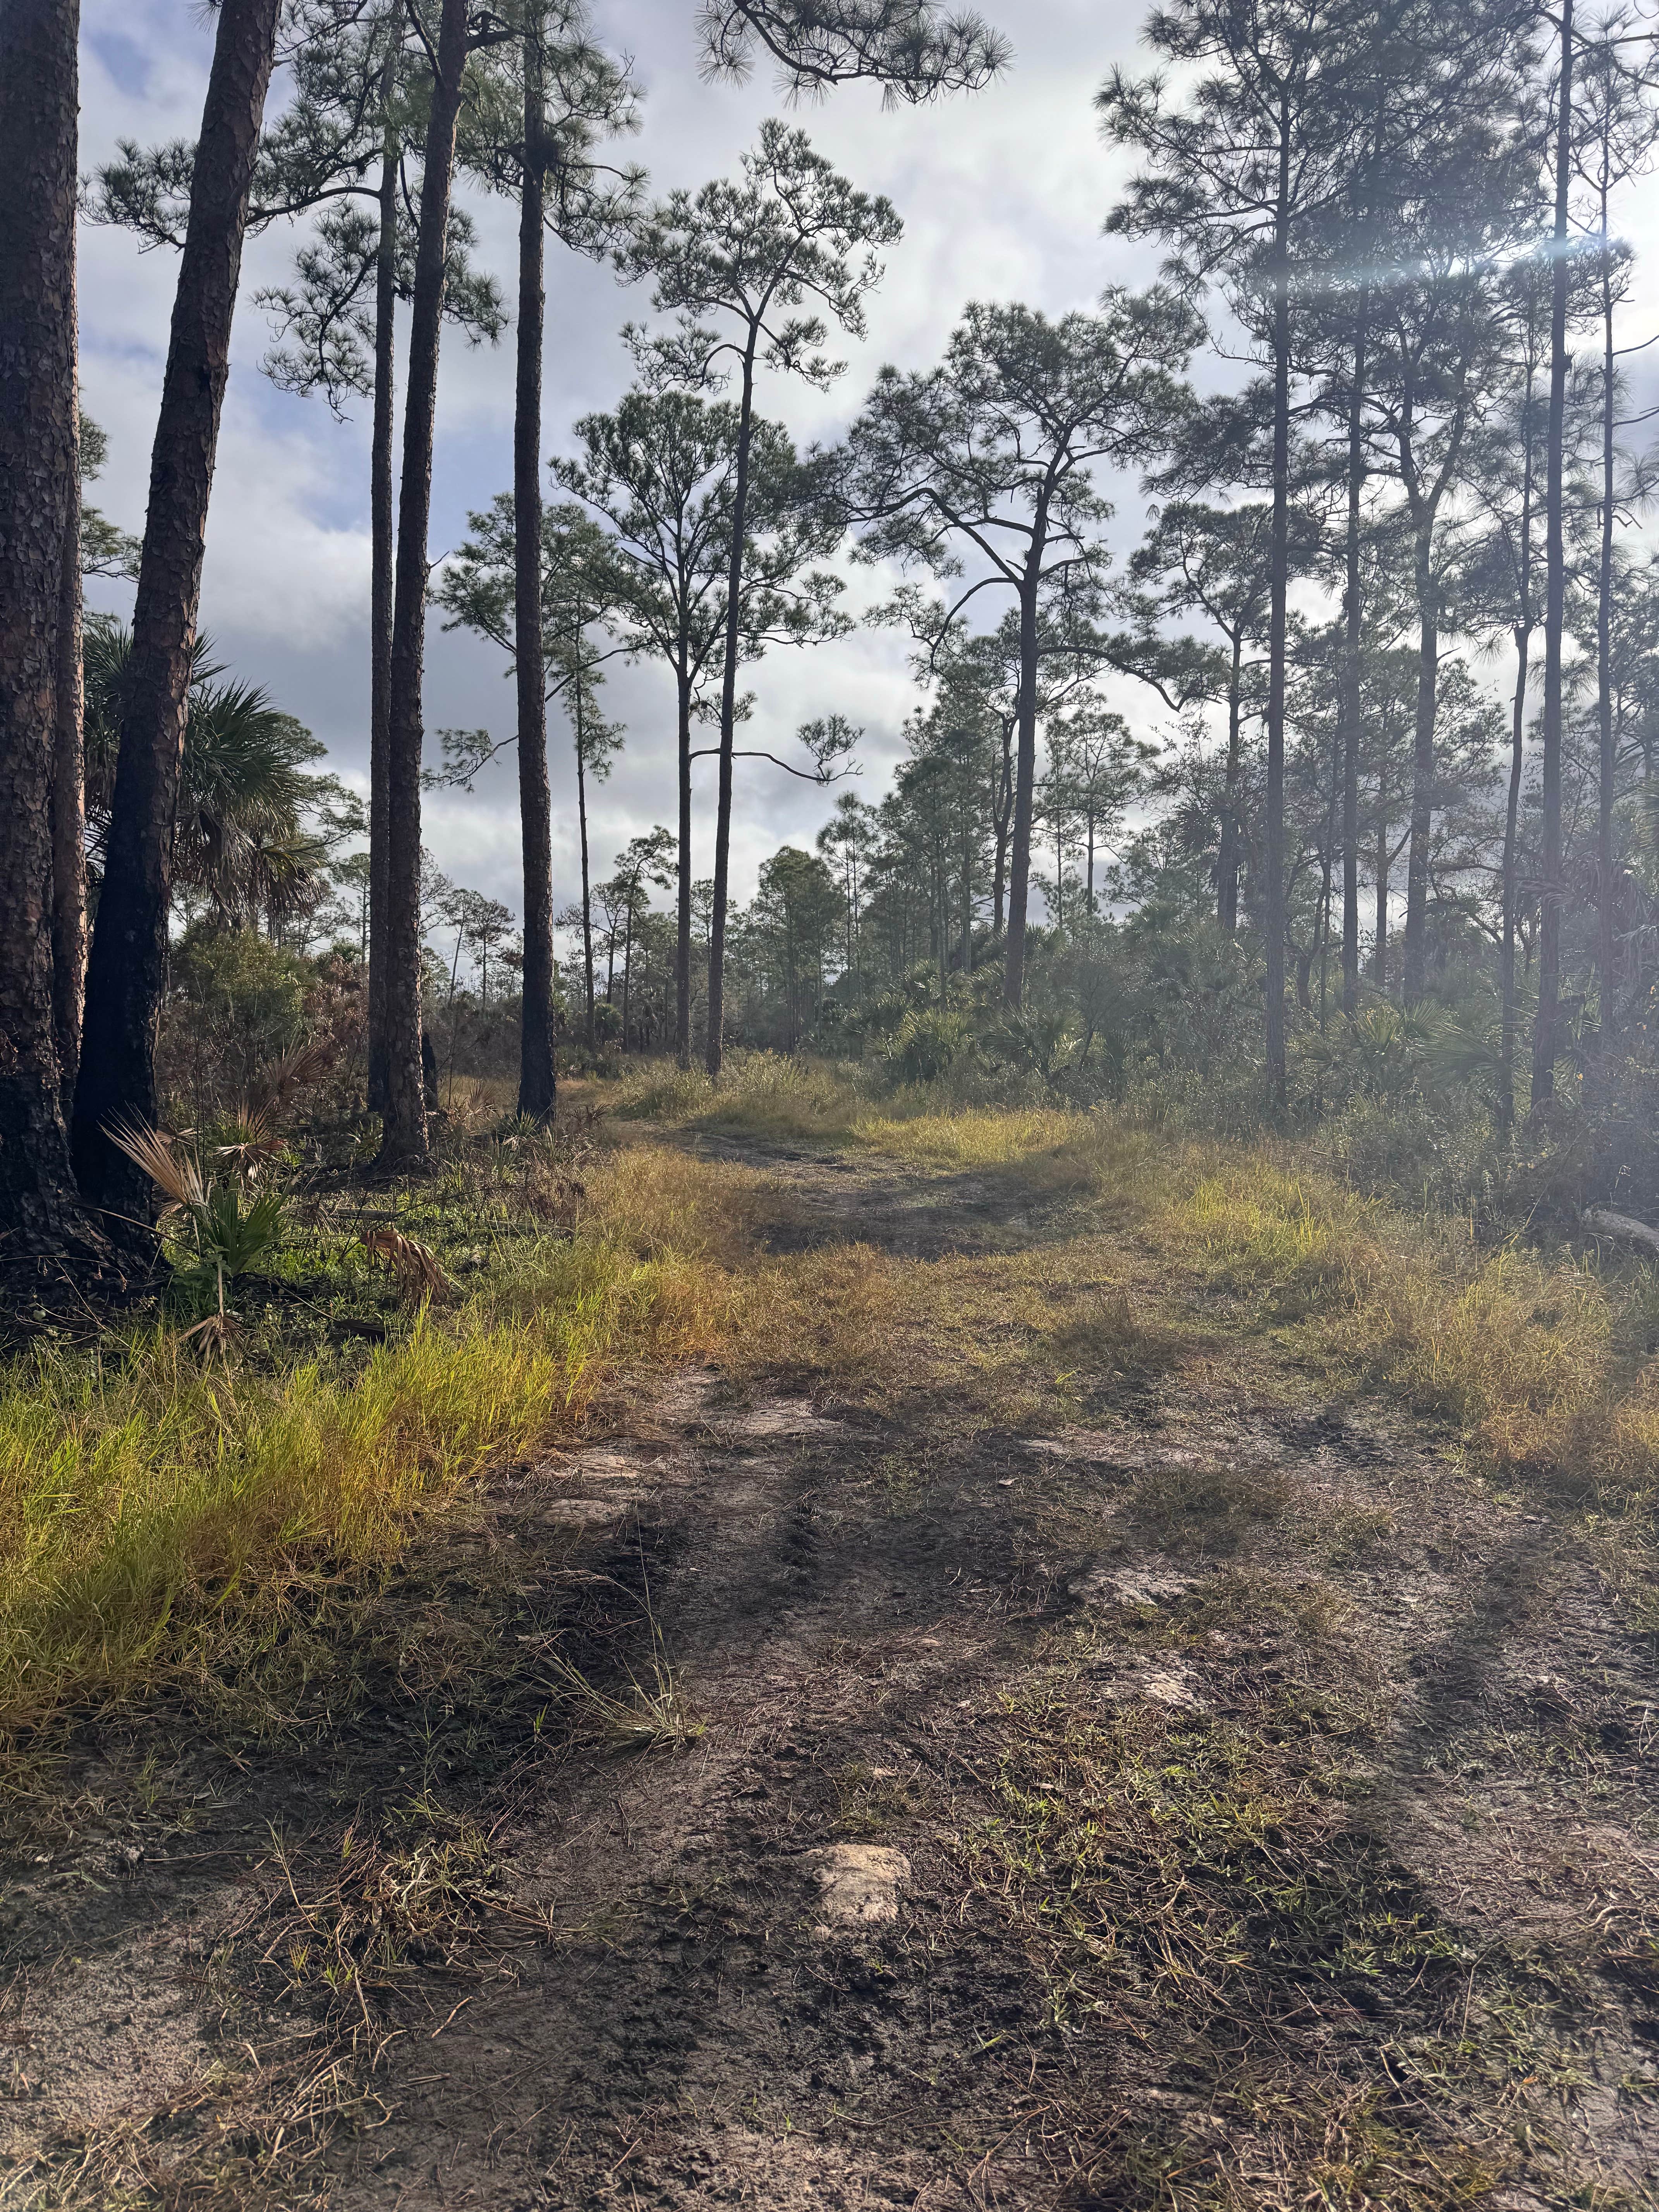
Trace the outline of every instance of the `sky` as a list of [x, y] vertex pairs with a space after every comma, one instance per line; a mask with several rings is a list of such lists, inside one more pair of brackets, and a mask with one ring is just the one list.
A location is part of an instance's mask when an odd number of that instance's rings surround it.
[[[1127, 157], [1099, 139], [1092, 95], [1115, 62], [1135, 64], [1143, 6], [1085, 0], [986, 0], [986, 12], [1012, 38], [1013, 68], [988, 90], [920, 108], [884, 106], [878, 88], [848, 86], [790, 116], [857, 185], [888, 195], [905, 223], [868, 307], [867, 339], [837, 343], [848, 370], [826, 393], [770, 379], [759, 402], [803, 443], [844, 428], [883, 362], [919, 369], [936, 361], [967, 300], [1018, 300], [1053, 314], [1090, 306], [1107, 283], [1151, 282], [1156, 251], [1101, 235], [1103, 221], [1128, 173]], [[366, 793], [368, 737], [368, 407], [337, 422], [323, 401], [282, 394], [260, 371], [272, 331], [253, 295], [286, 279], [301, 234], [284, 226], [248, 243], [208, 532], [201, 619], [219, 659], [304, 721], [328, 750], [328, 765]], [[141, 252], [129, 233], [82, 224], [80, 275], [82, 402], [110, 438], [110, 463], [89, 496], [122, 527], [140, 531], [177, 262], [169, 249]], [[653, 193], [731, 173], [767, 115], [789, 112], [763, 66], [746, 86], [708, 85], [699, 76], [695, 0], [595, 0], [595, 32], [612, 50], [630, 55], [643, 94], [641, 132], [624, 149], [649, 169]], [[92, 173], [127, 138], [144, 143], [195, 136], [210, 59], [213, 20], [195, 0], [85, 0], [81, 168]], [[915, 695], [902, 635], [862, 626], [843, 641], [805, 650], [777, 649], [744, 675], [757, 702], [746, 739], [780, 750], [801, 721], [840, 712], [866, 730], [858, 790], [873, 802], [886, 787]], [[631, 380], [619, 325], [647, 312], [647, 295], [549, 239], [544, 436], [550, 453], [568, 448], [577, 417], [614, 404]], [[511, 484], [512, 331], [475, 349], [446, 330], [441, 371], [431, 545], [434, 561], [463, 540], [467, 514]], [[592, 856], [603, 872], [629, 838], [673, 816], [672, 694], [665, 673], [643, 664], [613, 668], [604, 706], [629, 732], [611, 777], [592, 802]], [[515, 768], [510, 749], [465, 793], [428, 793], [422, 838], [448, 876], [520, 910]], [[512, 733], [514, 696], [500, 651], [464, 632], [446, 633], [434, 610], [427, 641], [425, 716], [430, 758], [447, 726]], [[785, 841], [808, 844], [836, 796], [757, 763], [740, 763], [732, 853], [733, 894], [747, 899], [762, 862]], [[579, 883], [573, 760], [558, 709], [550, 716], [556, 906], [573, 899]], [[516, 265], [516, 216], [509, 201], [465, 190], [478, 232], [477, 259], [510, 295]], [[1132, 685], [1113, 701], [1155, 739], [1168, 719], [1154, 696]], [[886, 596], [891, 579], [842, 563], [852, 613]], [[1656, 328], [1659, 289], [1644, 270], [1625, 325], [1634, 338]], [[702, 766], [694, 866], [711, 870], [712, 762]], [[1639, 241], [1659, 209], [1650, 178], [1627, 195], [1624, 228]], [[1132, 496], [1113, 526], [1122, 544], [1139, 538], [1141, 517]], [[126, 613], [131, 590], [94, 583], [91, 601]], [[1638, 356], [1635, 399], [1651, 404], [1652, 356]]]

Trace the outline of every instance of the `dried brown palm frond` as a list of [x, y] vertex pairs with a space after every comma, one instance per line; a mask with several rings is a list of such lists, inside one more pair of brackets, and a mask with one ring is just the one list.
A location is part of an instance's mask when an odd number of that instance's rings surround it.
[[243, 1113], [269, 1121], [286, 1104], [292, 1093], [315, 1081], [326, 1072], [334, 1059], [334, 1048], [329, 1040], [319, 1037], [295, 1048], [258, 1070], [246, 1089]]
[[369, 1260], [385, 1267], [392, 1276], [401, 1294], [406, 1298], [436, 1297], [448, 1295], [454, 1287], [430, 1248], [387, 1224], [368, 1230], [362, 1241]]
[[123, 1123], [106, 1124], [105, 1135], [145, 1173], [170, 1202], [164, 1212], [176, 1208], [196, 1209], [206, 1204], [206, 1193], [198, 1163], [177, 1139], [159, 1129]]
[[182, 1333], [179, 1341], [183, 1343], [194, 1342], [205, 1360], [216, 1356], [228, 1364], [230, 1353], [240, 1341], [242, 1333], [241, 1326], [234, 1316], [224, 1310], [222, 1307]]

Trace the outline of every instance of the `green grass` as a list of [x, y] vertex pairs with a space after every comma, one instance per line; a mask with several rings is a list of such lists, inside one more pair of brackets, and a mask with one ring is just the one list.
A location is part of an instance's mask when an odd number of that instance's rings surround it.
[[[417, 1528], [465, 1494], [495, 1458], [521, 1455], [600, 1418], [630, 1373], [700, 1357], [851, 1390], [896, 1415], [927, 1401], [966, 1425], [1021, 1427], [1084, 1416], [1124, 1380], [1212, 1359], [1215, 1314], [1235, 1335], [1266, 1329], [1340, 1383], [1384, 1389], [1451, 1425], [1476, 1464], [1499, 1476], [1544, 1477], [1599, 1499], [1621, 1529], [1620, 1583], [1641, 1611], [1639, 1525], [1659, 1476], [1659, 1364], [1644, 1352], [1653, 1301], [1646, 1270], [1609, 1275], [1517, 1246], [1482, 1252], [1459, 1223], [1408, 1220], [1312, 1171], [1289, 1148], [1170, 1139], [1100, 1113], [929, 1105], [926, 1091], [870, 1100], [844, 1072], [752, 1054], [720, 1083], [649, 1067], [571, 1099], [576, 1118], [604, 1096], [627, 1123], [712, 1124], [851, 1146], [941, 1175], [989, 1169], [1066, 1209], [1043, 1243], [987, 1259], [902, 1260], [854, 1242], [774, 1257], [763, 1233], [790, 1201], [763, 1170], [696, 1159], [639, 1131], [620, 1152], [566, 1139], [461, 1138], [445, 1172], [394, 1197], [398, 1224], [434, 1245], [462, 1296], [413, 1317], [361, 1265], [361, 1199], [305, 1202], [299, 1225], [230, 1365], [204, 1364], [168, 1320], [32, 1354], [0, 1374], [0, 1723], [15, 1729], [58, 1710], [147, 1692], [181, 1674], [199, 1680], [256, 1621], [266, 1635], [308, 1589], [395, 1559]], [[336, 1323], [368, 1310], [387, 1341], [342, 1340]]]
[[263, 1347], [263, 1356], [205, 1364], [166, 1322], [16, 1362], [0, 1381], [0, 1723], [15, 1728], [71, 1704], [102, 1701], [210, 1670], [220, 1653], [273, 1633], [286, 1607], [318, 1586], [396, 1558], [422, 1520], [453, 1504], [494, 1458], [520, 1455], [584, 1426], [626, 1371], [701, 1357], [722, 1342], [732, 1304], [726, 1273], [709, 1252], [731, 1248], [733, 1234], [720, 1174], [676, 1160], [662, 1178], [597, 1166], [582, 1224], [573, 1237], [523, 1233], [497, 1264], [488, 1256], [461, 1304], [423, 1308], [374, 1348]]

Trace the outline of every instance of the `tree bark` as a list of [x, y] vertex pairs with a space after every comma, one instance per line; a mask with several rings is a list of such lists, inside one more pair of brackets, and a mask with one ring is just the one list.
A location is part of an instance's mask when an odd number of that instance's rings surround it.
[[586, 996], [585, 1042], [590, 1055], [595, 1049], [595, 986], [592, 939], [589, 848], [586, 795], [586, 769], [580, 669], [579, 665], [574, 690], [574, 724], [581, 884], [581, 923], [583, 938]]
[[1268, 697], [1267, 718], [1266, 865], [1266, 1059], [1269, 1110], [1277, 1116], [1286, 1109], [1288, 1092], [1285, 1002], [1285, 897], [1284, 796], [1289, 554], [1290, 441], [1290, 353], [1289, 259], [1291, 131], [1288, 115], [1281, 112], [1273, 253], [1273, 380]]
[[1242, 663], [1243, 628], [1232, 635], [1228, 694], [1228, 730], [1224, 796], [1218, 866], [1218, 920], [1220, 927], [1231, 934], [1237, 930], [1239, 872], [1237, 809], [1242, 747]]
[[738, 439], [734, 483], [720, 711], [717, 808], [708, 972], [706, 1065], [710, 1076], [719, 1077], [723, 1048], [723, 971], [729, 868], [737, 671], [738, 653], [742, 576], [751, 438], [754, 361], [757, 333], [751, 329], [743, 357]]
[[1571, 97], [1573, 0], [1562, 0], [1551, 322], [1551, 380], [1547, 447], [1545, 657], [1542, 716], [1542, 816], [1539, 998], [1534, 1041], [1531, 1103], [1536, 1111], [1553, 1096], [1560, 967], [1560, 928], [1564, 900], [1562, 814], [1563, 656], [1566, 588], [1564, 483], [1565, 403], [1569, 364], [1566, 336], [1570, 276], [1568, 227], [1571, 159]]
[[1402, 987], [1404, 1002], [1408, 1006], [1421, 998], [1426, 987], [1429, 857], [1434, 793], [1438, 646], [1437, 613], [1432, 563], [1432, 517], [1419, 520], [1416, 532], [1414, 572], [1419, 605], [1419, 633]]
[[[1501, 882], [1502, 923], [1500, 960], [1500, 1066], [1496, 1119], [1500, 1130], [1506, 1133], [1512, 1127], [1514, 1115], [1514, 1052], [1516, 1020], [1516, 952], [1519, 817], [1524, 763], [1524, 713], [1532, 623], [1525, 618], [1516, 629], [1516, 673], [1512, 708], [1511, 750], [1506, 804]], [[1530, 497], [1529, 477], [1526, 497]]]
[[107, 1139], [111, 1121], [154, 1124], [158, 1113], [153, 1052], [166, 977], [173, 842], [209, 507], [253, 164], [273, 59], [279, 0], [223, 0], [198, 145], [154, 450], [106, 863], [88, 966], [83, 1044], [75, 1105], [74, 1154], [82, 1193], [107, 1212], [117, 1236], [147, 1245], [155, 1194], [148, 1177]]
[[413, 295], [398, 534], [388, 712], [387, 914], [386, 999], [386, 1091], [380, 1163], [385, 1170], [419, 1166], [428, 1157], [427, 1118], [421, 1067], [420, 921], [422, 702], [432, 463], [448, 222], [457, 129], [468, 45], [467, 0], [443, 0], [435, 73], [427, 131]]
[[1498, 1129], [1507, 1136], [1514, 1122], [1514, 1066], [1516, 1024], [1516, 954], [1520, 811], [1524, 767], [1525, 703], [1534, 619], [1532, 592], [1532, 536], [1534, 486], [1533, 425], [1534, 352], [1529, 323], [1526, 380], [1523, 391], [1522, 423], [1523, 466], [1517, 580], [1517, 621], [1513, 635], [1517, 662], [1511, 714], [1511, 744], [1500, 884], [1502, 918], [1500, 962], [1500, 1065], [1496, 1118]]
[[1616, 769], [1612, 686], [1612, 611], [1615, 499], [1615, 369], [1613, 283], [1608, 256], [1608, 193], [1604, 181], [1601, 193], [1601, 307], [1603, 329], [1602, 488], [1597, 584], [1598, 878], [1598, 944], [1599, 1007], [1597, 1057], [1601, 1079], [1605, 1085], [1613, 1046], [1616, 963], [1613, 808]]
[[78, 123], [78, 0], [12, 0], [0, 17], [0, 167], [9, 181], [9, 206], [0, 229], [0, 1229], [8, 1252], [50, 1252], [87, 1242], [71, 1176], [54, 1024], [54, 782], [59, 741], [58, 684], [66, 564], [77, 561], [74, 266]]
[[692, 810], [691, 747], [691, 683], [686, 669], [687, 645], [683, 635], [678, 666], [677, 737], [678, 747], [678, 848], [677, 902], [676, 987], [676, 1054], [680, 1068], [690, 1070], [691, 1056]]
[[1044, 541], [1043, 514], [1036, 516], [1019, 604], [1020, 668], [1006, 952], [1004, 1002], [1011, 1010], [1021, 1007], [1023, 994], [1035, 774], [1037, 664], [1037, 596]]
[[79, 405], [77, 380], [70, 398], [78, 453], [70, 483], [68, 524], [64, 532], [58, 623], [54, 713], [54, 751], [51, 803], [52, 860], [52, 961], [53, 1024], [62, 1114], [68, 1132], [78, 1069], [85, 982], [86, 926], [84, 693], [82, 579], [80, 560]]
[[544, 302], [544, 201], [542, 20], [532, 8], [524, 38], [525, 133], [520, 234], [520, 289], [514, 431], [515, 654], [524, 904], [524, 957], [519, 1114], [541, 1121], [551, 1116], [555, 1105], [551, 821], [546, 739], [545, 671], [541, 623], [541, 423]]
[[1390, 825], [1388, 815], [1386, 779], [1380, 779], [1375, 877], [1375, 910], [1372, 980], [1379, 993], [1386, 990], [1388, 976], [1388, 945], [1390, 856], [1389, 842]]
[[387, 775], [394, 586], [394, 447], [397, 268], [400, 148], [392, 115], [398, 50], [395, 41], [382, 75], [382, 158], [380, 184], [375, 303], [375, 351], [371, 455], [371, 750], [370, 753], [368, 1096], [369, 1110], [384, 1113], [386, 1085], [386, 978], [388, 891], [388, 804]]
[[992, 810], [994, 844], [993, 884], [993, 938], [1002, 939], [1005, 921], [1005, 896], [1009, 840], [1012, 810], [1012, 725], [1005, 718], [1001, 718], [1001, 749], [995, 793]]
[[1341, 927], [1342, 1010], [1351, 1018], [1358, 1011], [1359, 986], [1358, 805], [1363, 626], [1361, 551], [1361, 507], [1366, 471], [1364, 441], [1364, 390], [1367, 348], [1368, 291], [1362, 286], [1357, 315], [1348, 427], [1348, 441], [1344, 654], [1340, 699], [1341, 763], [1342, 920]]

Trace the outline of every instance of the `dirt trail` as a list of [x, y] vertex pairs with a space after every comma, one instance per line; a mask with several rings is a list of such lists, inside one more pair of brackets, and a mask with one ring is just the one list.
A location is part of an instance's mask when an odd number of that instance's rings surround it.
[[[409, 1575], [420, 1698], [385, 1684], [378, 1729], [330, 1735], [323, 1680], [314, 1753], [179, 1761], [138, 1811], [119, 1750], [85, 1788], [125, 1807], [12, 1871], [3, 1922], [14, 1980], [0, 2018], [13, 2094], [0, 2113], [0, 2203], [337, 2203], [368, 2208], [926, 2208], [1352, 2204], [1632, 2207], [1659, 2202], [1659, 1825], [1653, 1655], [1619, 1626], [1585, 1545], [1535, 1508], [1486, 1496], [1429, 1435], [1372, 1408], [1334, 1405], [1264, 1339], [1193, 1363], [1121, 1366], [1088, 1386], [1083, 1417], [1021, 1435], [918, 1405], [903, 1419], [842, 1395], [833, 1376], [738, 1390], [716, 1372], [683, 1376], [622, 1434], [550, 1467], [507, 1471], [474, 1529]], [[1015, 1252], [1065, 1231], [1041, 1191], [1013, 1174], [933, 1175], [792, 1147], [702, 1139], [705, 1152], [764, 1167], [780, 1185], [778, 1249], [856, 1239], [921, 1262]], [[598, 1699], [634, 1705], [649, 1691], [661, 1740], [624, 1753]], [[544, 1723], [564, 1664], [595, 1687], [588, 1729]]]

